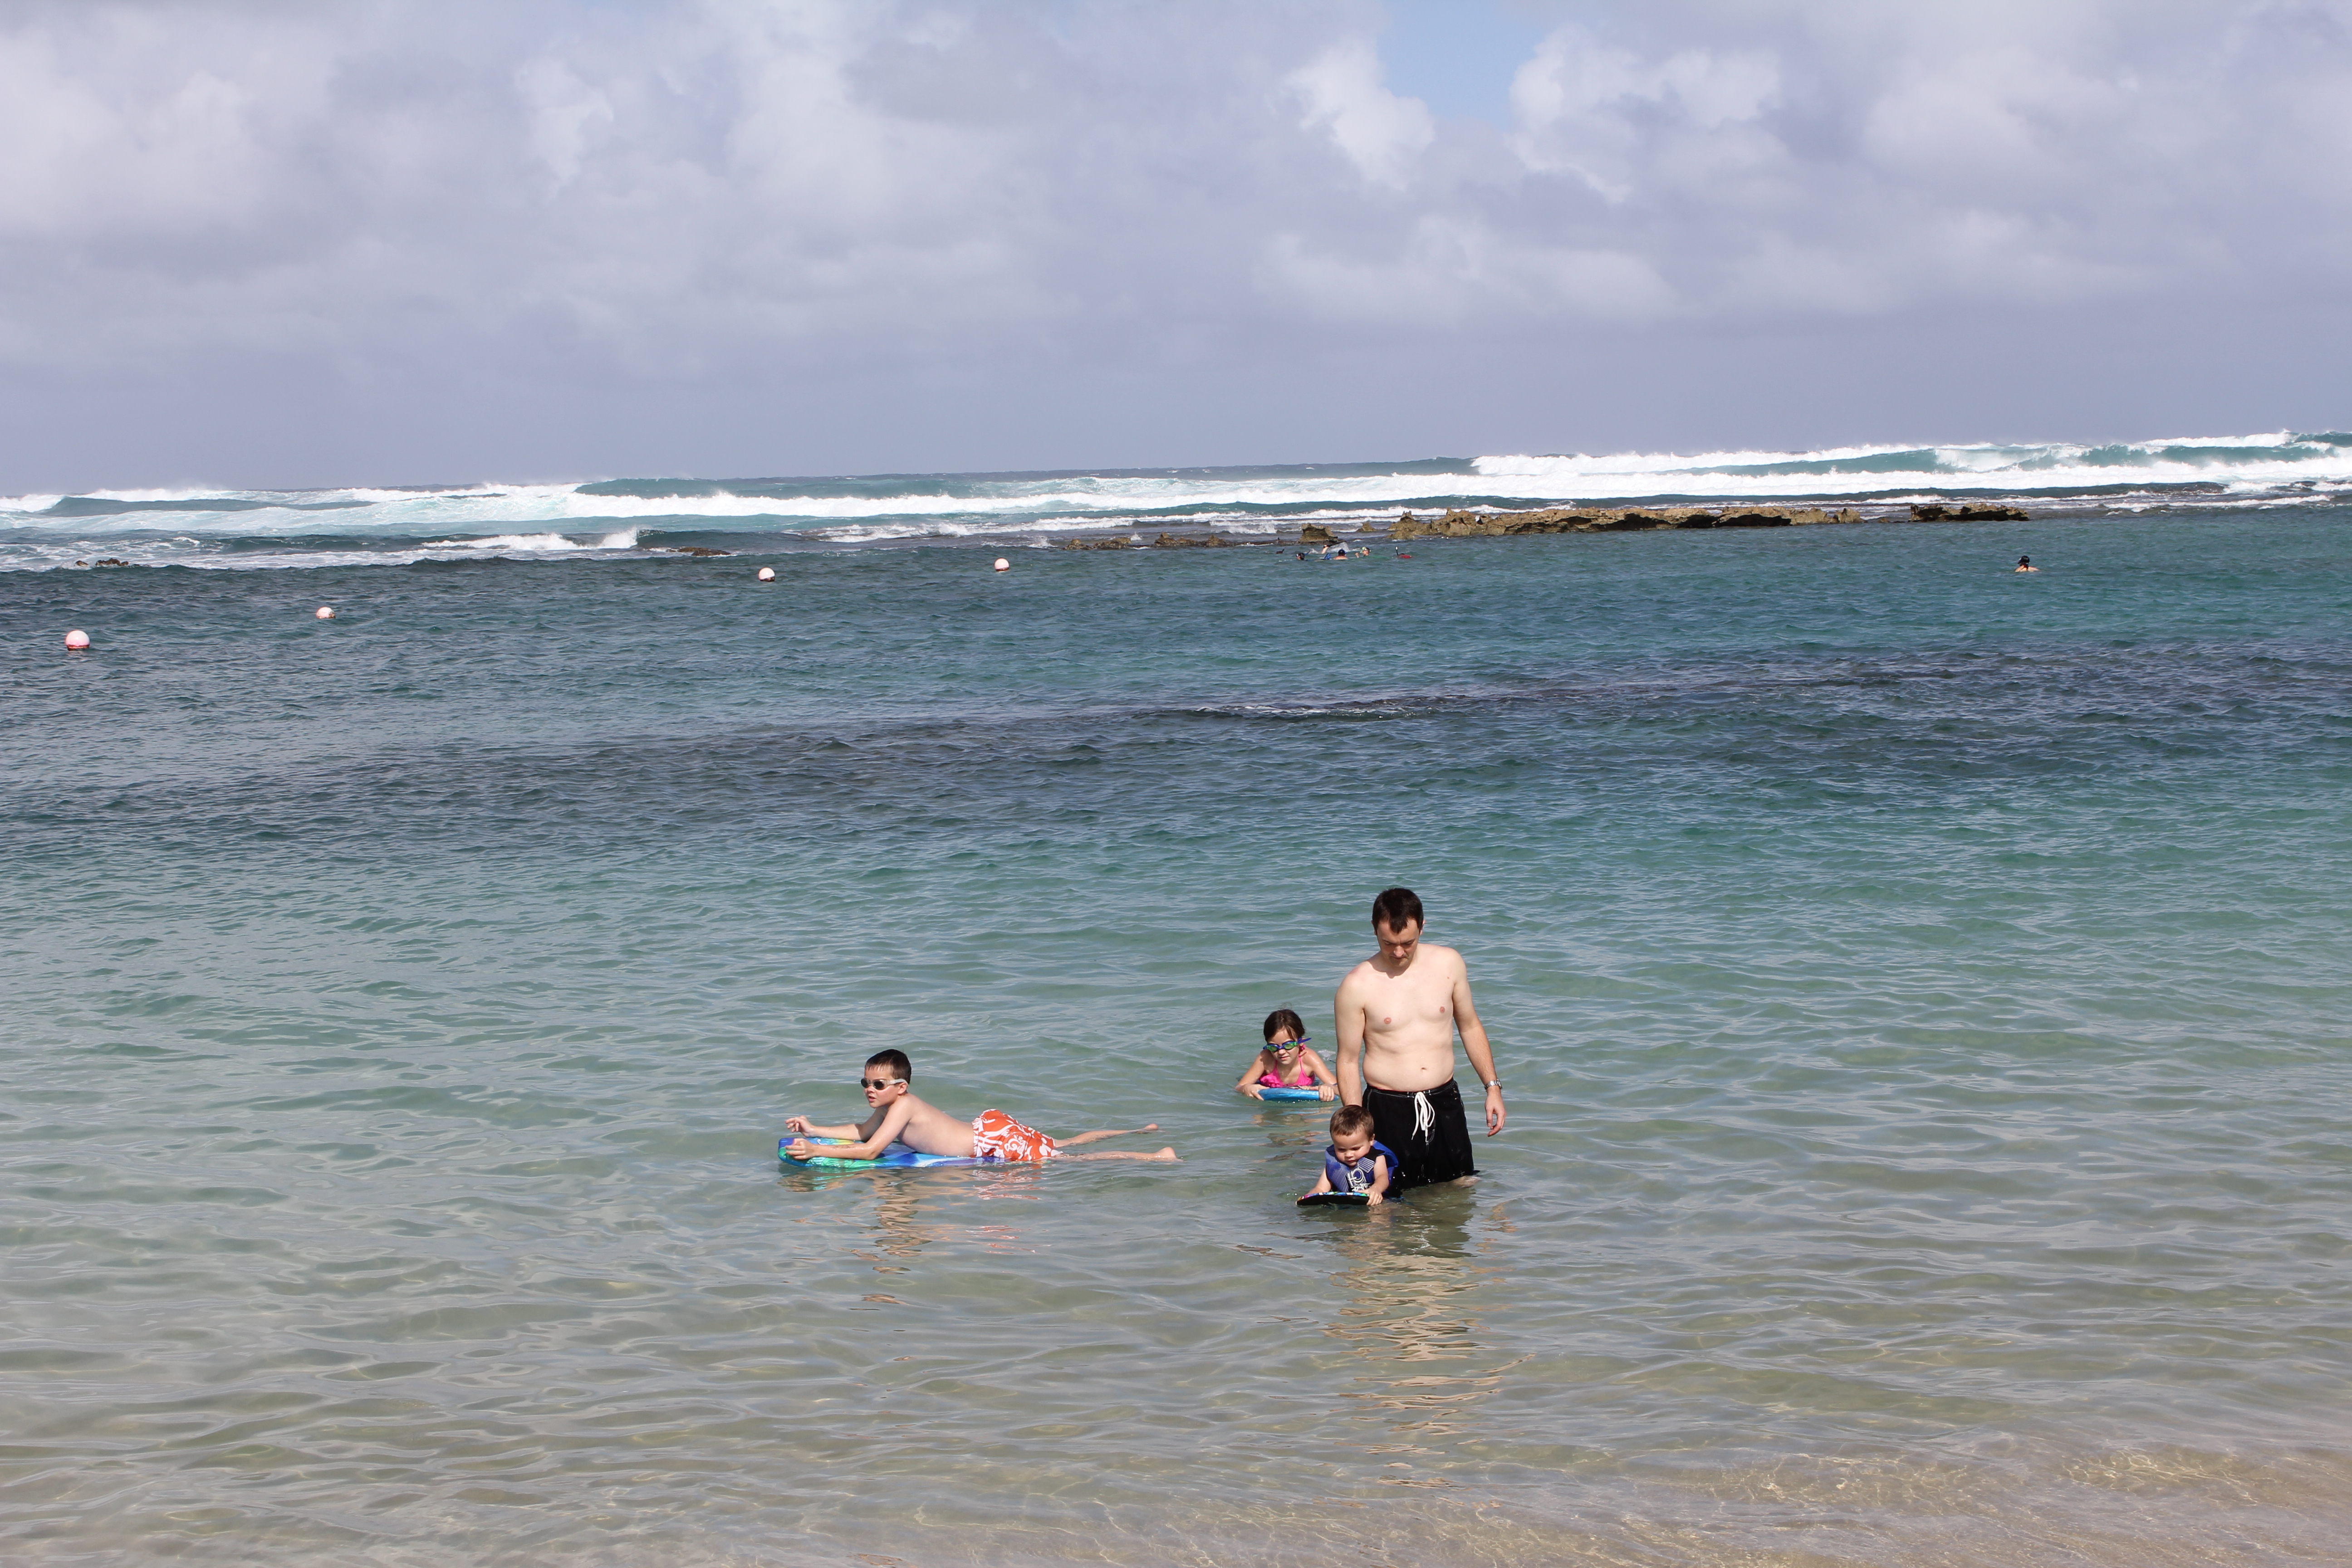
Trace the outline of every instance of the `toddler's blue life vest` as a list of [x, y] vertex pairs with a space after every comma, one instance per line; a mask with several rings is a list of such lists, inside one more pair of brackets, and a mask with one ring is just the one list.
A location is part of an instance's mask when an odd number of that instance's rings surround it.
[[1375, 1141], [1362, 1159], [1352, 1165], [1343, 1163], [1337, 1154], [1336, 1145], [1328, 1145], [1325, 1153], [1325, 1170], [1334, 1191], [1343, 1193], [1369, 1193], [1377, 1176], [1374, 1160], [1384, 1157], [1388, 1163], [1391, 1186], [1394, 1187], [1399, 1169], [1398, 1158], [1386, 1145]]

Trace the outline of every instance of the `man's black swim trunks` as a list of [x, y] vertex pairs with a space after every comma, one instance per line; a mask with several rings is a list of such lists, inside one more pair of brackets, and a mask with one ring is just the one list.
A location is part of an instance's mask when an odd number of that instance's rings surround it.
[[1425, 1091], [1395, 1092], [1367, 1085], [1364, 1104], [1373, 1116], [1375, 1139], [1396, 1152], [1401, 1168], [1392, 1180], [1391, 1192], [1476, 1174], [1474, 1152], [1459, 1088], [1451, 1080]]

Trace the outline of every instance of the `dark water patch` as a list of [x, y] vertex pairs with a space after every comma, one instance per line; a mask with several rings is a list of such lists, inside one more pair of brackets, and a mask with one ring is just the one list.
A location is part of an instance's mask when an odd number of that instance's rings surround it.
[[366, 508], [374, 503], [355, 500], [301, 501], [288, 500], [223, 497], [205, 497], [171, 500], [129, 500], [98, 497], [65, 496], [33, 516], [50, 518], [105, 517], [152, 512], [228, 513], [266, 510], [327, 511]]

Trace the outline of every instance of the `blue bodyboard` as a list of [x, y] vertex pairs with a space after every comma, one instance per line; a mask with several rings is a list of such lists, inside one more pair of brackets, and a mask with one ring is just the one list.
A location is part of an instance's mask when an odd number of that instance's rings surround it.
[[1298, 1088], [1261, 1088], [1258, 1099], [1268, 1102], [1284, 1101], [1318, 1101], [1321, 1098], [1319, 1090], [1312, 1087]]
[[[840, 1170], [978, 1165], [988, 1163], [978, 1158], [922, 1153], [895, 1145], [875, 1159], [837, 1159], [820, 1156], [803, 1161], [794, 1159], [784, 1152], [794, 1139], [789, 1135], [779, 1139], [778, 1157], [784, 1165], [794, 1168]], [[818, 1145], [841, 1145], [846, 1141], [819, 1138], [808, 1141]]]

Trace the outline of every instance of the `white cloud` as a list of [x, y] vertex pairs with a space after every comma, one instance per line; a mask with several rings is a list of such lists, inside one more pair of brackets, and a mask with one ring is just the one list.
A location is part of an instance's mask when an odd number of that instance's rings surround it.
[[[1869, 330], [1897, 344], [1961, 329], [2053, 353], [2080, 317], [2179, 325], [2233, 309], [2334, 321], [2352, 217], [2352, 4], [2023, 0], [1703, 0], [1671, 7], [1596, 3], [1545, 38], [1516, 74], [1508, 127], [1436, 117], [1384, 76], [1360, 0], [1135, 6], [1101, 0], [588, 0], [104, 3], [22, 0], [0, 15], [0, 379], [24, 390], [0, 468], [184, 437], [163, 413], [134, 427], [116, 410], [221, 411], [228, 446], [270, 462], [304, 450], [257, 412], [352, 406], [352, 428], [441, 473], [436, 452], [514, 451], [563, 468], [721, 461], [622, 453], [715, 427], [710, 411], [793, 399], [806, 442], [757, 466], [992, 460], [959, 443], [980, 412], [1049, 433], [994, 460], [1037, 461], [1062, 429], [1107, 429], [1108, 385], [1165, 387], [1135, 405], [1136, 427], [1198, 457], [1214, 427], [1203, 389], [1356, 365], [1376, 342], [1485, 367], [1446, 407], [1507, 424], [1517, 388], [1563, 361], [1643, 365], [1653, 346]], [[1725, 395], [1659, 405], [1673, 417], [1752, 418]], [[2277, 350], [2286, 385], [2311, 384], [2307, 331]], [[1258, 439], [1316, 428], [1295, 399]], [[900, 416], [928, 395], [954, 416]]]
[[608, 99], [584, 83], [561, 60], [542, 58], [529, 61], [516, 72], [516, 84], [531, 112], [531, 148], [559, 187], [576, 178], [585, 154], [595, 140], [612, 131], [615, 114]]
[[1511, 239], [1475, 221], [1423, 219], [1395, 248], [1376, 256], [1318, 247], [1304, 235], [1282, 234], [1269, 246], [1260, 274], [1261, 284], [1287, 309], [1326, 321], [1379, 324], [1405, 320], [1423, 326], [1453, 327], [1502, 311], [1528, 325], [1564, 320], [1628, 325], [1656, 320], [1675, 309], [1672, 289], [1644, 258], [1622, 251], [1531, 245]]
[[1729, 143], [1748, 140], [1777, 152], [1777, 143], [1749, 129], [1778, 95], [1779, 66], [1769, 55], [1684, 49], [1662, 59], [1645, 59], [1626, 48], [1602, 44], [1582, 28], [1566, 26], [1548, 36], [1514, 79], [1511, 97], [1518, 129], [1513, 145], [1533, 169], [1572, 172], [1613, 201], [1631, 197], [1641, 164], [1662, 145], [1709, 135]]
[[1436, 138], [1433, 118], [1421, 100], [1398, 96], [1387, 89], [1381, 61], [1370, 39], [1352, 39], [1333, 46], [1289, 76], [1286, 81], [1306, 103], [1305, 124], [1324, 130], [1366, 180], [1394, 186], [1405, 184], [1415, 159]]

